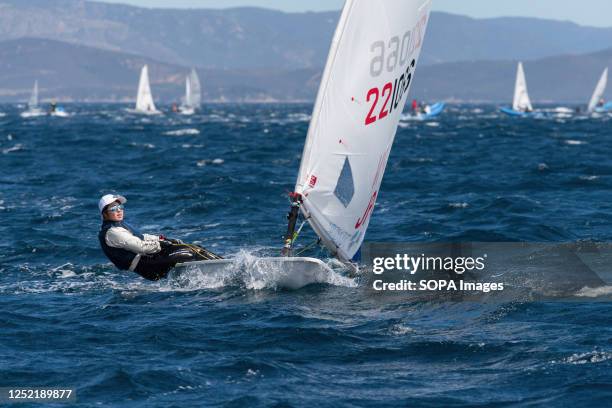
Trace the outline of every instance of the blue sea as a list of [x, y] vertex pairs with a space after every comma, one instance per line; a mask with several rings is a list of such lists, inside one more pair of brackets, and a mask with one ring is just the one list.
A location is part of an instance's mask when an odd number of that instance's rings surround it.
[[[17, 105], [0, 106], [0, 387], [75, 388], [78, 407], [486, 407], [603, 407], [612, 405], [612, 310], [609, 287], [560, 299], [507, 299], [502, 302], [437, 300], [374, 295], [359, 278], [335, 272], [322, 282], [293, 291], [279, 287], [276, 273], [254, 275], [245, 269], [216, 280], [194, 274], [153, 282], [114, 268], [100, 250], [97, 237], [100, 220], [96, 203], [101, 195], [114, 191], [127, 196], [126, 219], [143, 230], [200, 244], [227, 257], [246, 258], [277, 255], [286, 228], [287, 194], [294, 187], [312, 105], [226, 105], [210, 105], [194, 116], [167, 114], [153, 118], [129, 114], [124, 105], [68, 105], [69, 118], [20, 118]], [[437, 119], [426, 121], [402, 119], [366, 240], [381, 242], [492, 241], [541, 242], [612, 241], [612, 116], [593, 117], [554, 113], [543, 119], [511, 119], [498, 114], [495, 106], [452, 105]], [[306, 230], [299, 245], [308, 245], [315, 235]]]

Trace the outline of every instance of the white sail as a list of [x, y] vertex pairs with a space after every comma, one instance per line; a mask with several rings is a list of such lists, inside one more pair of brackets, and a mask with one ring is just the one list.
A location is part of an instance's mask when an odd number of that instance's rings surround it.
[[34, 110], [38, 109], [38, 92], [39, 94], [38, 87], [38, 81], [36, 80], [34, 84], [33, 90], [29, 100], [28, 102], [28, 106], [29, 110]]
[[140, 112], [149, 113], [153, 113], [157, 112], [153, 99], [150, 86], [148, 72], [148, 66], [144, 65], [141, 71], [140, 79], [138, 88], [138, 92], [136, 106], [136, 110]]
[[186, 81], [185, 107], [195, 109], [199, 108], [201, 104], [201, 90], [199, 78], [195, 69], [192, 69], [191, 73], [187, 76]]
[[190, 107], [191, 105], [191, 94], [192, 90], [191, 85], [191, 80], [190, 76], [187, 76], [186, 79], [185, 93], [184, 104], [185, 107]]
[[602, 98], [606, 90], [608, 73], [608, 68], [605, 68], [596, 86], [589, 103], [587, 111], [590, 113], [594, 111], [597, 105]]
[[313, 112], [295, 190], [301, 194], [303, 201], [302, 210], [326, 247], [340, 259], [346, 261], [352, 259], [360, 248], [378, 195], [383, 175], [420, 52], [429, 16], [430, 0], [347, 0], [334, 36]]
[[533, 110], [528, 93], [524, 70], [521, 62], [518, 63], [513, 102], [513, 110], [518, 111], [531, 111]]

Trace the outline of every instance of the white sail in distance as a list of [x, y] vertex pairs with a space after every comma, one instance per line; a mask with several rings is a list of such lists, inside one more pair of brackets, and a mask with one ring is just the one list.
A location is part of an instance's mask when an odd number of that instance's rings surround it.
[[430, 0], [347, 0], [334, 36], [313, 112], [295, 190], [302, 196], [302, 210], [326, 247], [341, 260], [348, 261], [354, 257], [363, 241], [376, 201], [386, 165], [422, 46], [430, 11]]
[[587, 108], [587, 113], [592, 113], [595, 109], [598, 103], [602, 98], [605, 92], [607, 85], [608, 72], [608, 68], [605, 68], [595, 88]]
[[153, 99], [150, 86], [148, 72], [148, 66], [146, 65], [142, 68], [139, 82], [137, 98], [136, 106], [136, 110], [140, 112], [149, 113], [153, 113], [157, 112]]
[[29, 100], [28, 102], [28, 106], [29, 110], [34, 110], [38, 109], [38, 96], [39, 92], [38, 87], [38, 81], [36, 80]]
[[186, 108], [196, 109], [200, 108], [201, 102], [201, 88], [199, 78], [194, 68], [186, 78], [186, 90], [185, 99], [184, 103]]
[[518, 63], [517, 71], [514, 94], [512, 110], [519, 111], [531, 111], [533, 110], [528, 93], [526, 80], [522, 62]]

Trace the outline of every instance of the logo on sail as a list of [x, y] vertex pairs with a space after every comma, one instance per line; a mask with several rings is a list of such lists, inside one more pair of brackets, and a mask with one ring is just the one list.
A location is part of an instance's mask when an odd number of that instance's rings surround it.
[[314, 188], [317, 182], [317, 177], [315, 175], [311, 175], [309, 182], [309, 184], [308, 184], [310, 188]]

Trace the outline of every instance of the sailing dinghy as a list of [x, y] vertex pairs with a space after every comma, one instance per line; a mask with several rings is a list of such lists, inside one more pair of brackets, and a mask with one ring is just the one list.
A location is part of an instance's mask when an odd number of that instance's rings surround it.
[[44, 116], [46, 115], [46, 112], [42, 110], [39, 106], [38, 100], [39, 96], [38, 82], [36, 79], [28, 104], [28, 110], [21, 113], [20, 117], [26, 118]]
[[511, 116], [527, 116], [533, 114], [533, 108], [529, 97], [525, 75], [522, 62], [518, 63], [515, 85], [513, 103], [511, 108], [504, 107], [500, 108], [500, 111]]
[[[283, 287], [298, 288], [310, 283], [326, 282], [320, 278], [331, 275], [331, 269], [319, 259], [290, 257], [300, 228], [295, 232], [300, 214], [312, 227], [325, 247], [338, 259], [348, 265], [355, 261], [366, 232], [378, 195], [384, 172], [419, 57], [429, 17], [430, 0], [346, 0], [332, 43], [313, 112], [302, 156], [301, 164], [294, 192], [290, 194], [291, 207], [287, 232], [282, 257], [257, 259], [252, 267], [283, 271], [286, 280], [278, 284]], [[214, 273], [224, 269], [229, 272], [238, 266], [231, 259], [178, 264], [178, 270], [196, 269], [203, 273]]]
[[595, 88], [588, 105], [587, 109], [587, 113], [591, 114], [595, 112], [600, 113], [606, 112], [607, 110], [612, 109], [612, 103], [605, 104], [603, 98], [607, 86], [608, 72], [608, 68], [605, 68]]
[[436, 117], [440, 115], [444, 111], [446, 104], [443, 102], [437, 102], [433, 104], [425, 106], [423, 111], [414, 112], [407, 114], [403, 115], [401, 119], [404, 120], [428, 120]]
[[135, 109], [130, 111], [137, 113], [151, 115], [160, 114], [161, 112], [156, 109], [151, 91], [148, 72], [148, 66], [144, 65], [142, 69], [139, 82], [137, 98], [136, 105]]
[[179, 109], [179, 112], [184, 115], [193, 115], [196, 109], [199, 109], [201, 104], [201, 88], [199, 78], [195, 69], [192, 69], [190, 73], [186, 78], [186, 84], [185, 95], [183, 103]]

